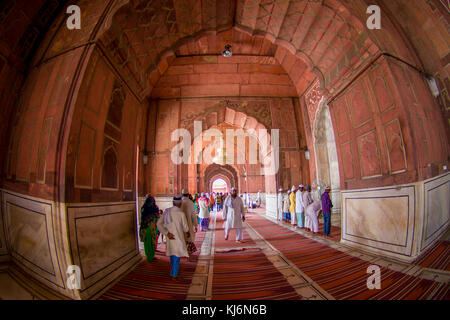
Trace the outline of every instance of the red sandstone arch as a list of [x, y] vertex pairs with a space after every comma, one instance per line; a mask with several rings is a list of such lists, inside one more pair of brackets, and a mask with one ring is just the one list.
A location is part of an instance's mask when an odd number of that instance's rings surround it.
[[[219, 105], [218, 110], [216, 106], [208, 110], [195, 120], [203, 120], [208, 118], [211, 121], [204, 121], [205, 126], [203, 132], [208, 129], [216, 128], [222, 124], [227, 124], [233, 129], [239, 128], [244, 130], [247, 134], [259, 144], [258, 130], [267, 130], [264, 125], [259, 122], [254, 118], [242, 112], [236, 111], [240, 109], [238, 105], [233, 108]], [[201, 168], [205, 165], [198, 165], [194, 164], [194, 159], [199, 156], [194, 153], [194, 147], [195, 141], [194, 136], [193, 123], [191, 119], [186, 123], [189, 123], [192, 140], [191, 151], [191, 164], [184, 167], [185, 172], [190, 176], [189, 181], [194, 180], [199, 173], [205, 175], [204, 186], [209, 188], [210, 177], [206, 177], [206, 171], [203, 173]], [[259, 183], [255, 188], [265, 189], [265, 192], [272, 193], [276, 191], [276, 175], [267, 174], [262, 182]], [[231, 166], [225, 165], [233, 168], [234, 172], [239, 172], [239, 176], [236, 175], [235, 178], [230, 180], [237, 186], [243, 183], [240, 179], [243, 179], [244, 173], [240, 171], [249, 169], [240, 164], [234, 164]], [[248, 162], [249, 142], [250, 138], [246, 138], [246, 152], [242, 155]], [[247, 167], [257, 167], [261, 173], [263, 167], [260, 161], [256, 164], [244, 166]], [[269, 131], [267, 137], [269, 151], [271, 150], [271, 137]], [[205, 169], [205, 171], [212, 166], [217, 168], [217, 164], [212, 164]], [[238, 150], [235, 140], [235, 157]], [[269, 157], [273, 160], [273, 154], [269, 153]], [[201, 150], [202, 153], [209, 143], [208, 143]], [[207, 117], [213, 114], [213, 117]], [[194, 183], [190, 188], [192, 189]]]
[[224, 175], [219, 173], [211, 178], [209, 189], [212, 193], [215, 181], [221, 179], [225, 182], [227, 186], [227, 190], [229, 190], [231, 185], [231, 184], [228, 180], [228, 178]]
[[204, 186], [209, 190], [205, 190], [205, 192], [212, 192], [212, 182], [218, 178], [221, 178], [225, 180], [230, 188], [235, 187], [239, 189], [239, 182], [238, 175], [234, 167], [230, 165], [225, 165], [211, 164], [205, 169], [204, 174]]

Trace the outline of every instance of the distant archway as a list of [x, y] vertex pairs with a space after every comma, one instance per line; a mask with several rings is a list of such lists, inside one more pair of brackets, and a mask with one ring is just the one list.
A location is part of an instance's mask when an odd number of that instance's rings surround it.
[[239, 188], [238, 183], [238, 175], [236, 170], [233, 166], [225, 165], [211, 164], [206, 168], [204, 176], [204, 186], [209, 189], [201, 192], [213, 192], [213, 184], [217, 179], [221, 179], [225, 181], [227, 185], [229, 192], [232, 186], [233, 187]]
[[224, 193], [229, 192], [230, 188], [230, 187], [227, 182], [223, 178], [219, 177], [212, 181], [211, 190], [212, 192], [217, 193]]

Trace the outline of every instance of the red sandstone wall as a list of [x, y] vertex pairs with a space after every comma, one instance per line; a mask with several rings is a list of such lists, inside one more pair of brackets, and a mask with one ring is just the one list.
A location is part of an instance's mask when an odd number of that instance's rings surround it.
[[450, 35], [448, 31], [450, 26], [450, 15], [440, 0], [436, 0], [416, 1], [410, 2], [403, 0], [397, 1], [384, 1], [386, 8], [394, 13], [393, 17], [407, 36], [414, 51], [418, 56], [425, 71], [431, 74], [437, 79], [441, 94], [439, 101], [442, 112], [447, 123], [446, 127], [448, 140], [450, 137], [450, 49]]
[[[68, 152], [66, 172], [66, 202], [89, 202], [120, 201], [124, 200], [131, 201], [135, 198], [135, 171], [137, 138], [142, 119], [139, 101], [117, 77], [96, 50], [92, 55], [81, 86], [75, 112], [73, 115]], [[117, 163], [112, 167], [106, 167], [110, 160]]]
[[[233, 124], [243, 123], [248, 124], [251, 117], [268, 129], [275, 128], [280, 129], [280, 158], [279, 183], [286, 187], [296, 184], [306, 183], [308, 167], [301, 167], [303, 154], [299, 149], [299, 137], [294, 107], [293, 98], [275, 98], [271, 97], [245, 98], [241, 97], [211, 98], [204, 98], [189, 98], [156, 100], [158, 107], [156, 122], [156, 134], [148, 133], [147, 150], [151, 150], [155, 143], [155, 154], [150, 158], [151, 162], [144, 168], [147, 185], [147, 191], [155, 195], [169, 195], [179, 191], [187, 186], [191, 192], [197, 191], [197, 170], [195, 165], [182, 169], [172, 163], [170, 156], [171, 149], [177, 144], [170, 141], [170, 135], [173, 130], [180, 128], [192, 130], [193, 120], [203, 121], [203, 129], [225, 122]], [[247, 165], [247, 181], [245, 183], [243, 165], [233, 165], [234, 169], [238, 175], [238, 184], [241, 190], [245, 190], [248, 185], [248, 192], [256, 193], [260, 190], [273, 192], [277, 189], [275, 183], [268, 186], [264, 177], [260, 173], [260, 165]], [[207, 187], [204, 180], [206, 166], [201, 166], [198, 170], [200, 174], [200, 191], [205, 191]], [[180, 169], [189, 177], [183, 180]], [[149, 124], [154, 120], [149, 118]], [[154, 131], [151, 126], [149, 132]], [[227, 107], [230, 111], [226, 112]]]
[[288, 75], [273, 57], [257, 56], [235, 56], [228, 58], [220, 56], [198, 56], [194, 57], [183, 57], [175, 59], [167, 69], [163, 76], [159, 79], [152, 92], [152, 98], [167, 98], [209, 96], [296, 96], [297, 94]]
[[[57, 195], [56, 188], [58, 182], [56, 178], [61, 155], [57, 148], [64, 131], [65, 112], [69, 109], [73, 87], [77, 82], [84, 54], [88, 55], [86, 45], [107, 4], [85, 0], [77, 3], [85, 13], [83, 28], [79, 30], [68, 30], [65, 24], [66, 12], [61, 13], [52, 25], [42, 41], [33, 58], [30, 69], [20, 93], [20, 99], [14, 103], [16, 109], [9, 121], [9, 130], [8, 151], [4, 153], [6, 157], [4, 168], [5, 175], [4, 188], [26, 194], [47, 199], [55, 199]], [[39, 7], [39, 3], [31, 5], [20, 2], [24, 5], [18, 9], [31, 13]], [[15, 23], [27, 25], [28, 17], [21, 15], [21, 19], [15, 20], [8, 25], [11, 26]], [[14, 43], [13, 38], [3, 38], [13, 48]], [[14, 87], [20, 84], [11, 80], [13, 84], [11, 88], [14, 95]], [[4, 68], [1, 75], [6, 75], [8, 70]], [[23, 28], [17, 28], [15, 32], [21, 33]], [[21, 64], [10, 55], [15, 64]], [[9, 116], [5, 112], [3, 121]], [[13, 36], [9, 31], [5, 36]], [[12, 31], [7, 28], [3, 30]]]
[[442, 164], [446, 163], [448, 152], [445, 140], [438, 138], [445, 134], [444, 125], [436, 103], [431, 96], [422, 78], [411, 68], [388, 58], [381, 58], [357, 79], [341, 94], [329, 104], [333, 121], [338, 154], [342, 189], [352, 189], [393, 185], [427, 179], [442, 172]]
[[64, 107], [70, 88], [68, 81], [73, 78], [83, 49], [78, 49], [55, 58], [35, 69], [29, 75], [22, 91], [17, 110], [12, 122], [12, 129], [6, 169], [6, 180], [4, 185], [7, 189], [51, 200], [55, 194], [55, 175], [57, 168], [57, 147]]
[[40, 35], [41, 29], [45, 27], [41, 23], [38, 28], [35, 21], [45, 21], [53, 11], [48, 7], [46, 11], [39, 12], [39, 10], [45, 2], [44, 0], [28, 1], [23, 0], [19, 1], [6, 1], [0, 9], [0, 104], [2, 107], [0, 114], [0, 151], [4, 156], [0, 157], [0, 166], [1, 170], [0, 179], [0, 185], [5, 177], [6, 157], [8, 153], [8, 131], [12, 129], [9, 123], [18, 99], [20, 90], [24, 82], [24, 75], [27, 63], [27, 58]]

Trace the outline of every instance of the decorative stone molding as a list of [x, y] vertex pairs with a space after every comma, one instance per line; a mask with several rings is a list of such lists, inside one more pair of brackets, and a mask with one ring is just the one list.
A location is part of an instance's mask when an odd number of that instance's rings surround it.
[[411, 184], [379, 188], [342, 191], [342, 243], [403, 261], [412, 262], [423, 252], [439, 239], [441, 235], [448, 230], [450, 215], [450, 172], [428, 180]]

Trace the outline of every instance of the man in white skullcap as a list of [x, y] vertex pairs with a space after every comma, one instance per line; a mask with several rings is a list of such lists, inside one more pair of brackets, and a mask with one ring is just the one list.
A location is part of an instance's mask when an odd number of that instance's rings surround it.
[[283, 207], [284, 219], [286, 222], [290, 222], [289, 201], [289, 195], [290, 191], [288, 188], [283, 194]]
[[328, 185], [327, 187], [326, 185], [324, 193], [321, 196], [322, 209], [323, 213], [324, 221], [324, 234], [325, 236], [329, 236], [331, 229], [331, 210], [333, 206], [332, 202], [329, 195], [331, 189]]
[[198, 220], [195, 211], [195, 207], [193, 202], [189, 198], [189, 194], [188, 190], [184, 189], [182, 191], [183, 198], [182, 196], [182, 204], [180, 209], [184, 212], [189, 228], [189, 234], [185, 238], [190, 260], [193, 253], [197, 250], [194, 243], [195, 239], [195, 232], [197, 232]]
[[277, 219], [278, 221], [282, 221], [283, 217], [283, 189], [281, 188], [279, 188], [278, 193], [279, 191], [277, 198]]
[[236, 242], [242, 242], [243, 236], [242, 224], [245, 219], [244, 205], [242, 199], [237, 196], [237, 189], [233, 187], [231, 195], [228, 196], [224, 202], [223, 217], [225, 221], [224, 223], [225, 235], [225, 240], [228, 240], [229, 233], [231, 229], [236, 229]]
[[309, 216], [306, 215], [306, 209], [309, 205], [313, 203], [313, 199], [312, 199], [310, 191], [311, 191], [311, 186], [309, 185], [306, 186], [306, 190], [303, 194], [303, 202], [305, 213], [305, 227], [306, 229], [310, 229], [311, 227]]
[[296, 205], [296, 188], [294, 184], [291, 189], [291, 191], [289, 195], [289, 204], [290, 202], [289, 209], [289, 213], [291, 221], [291, 225], [293, 226], [296, 225], [296, 211], [295, 213]]
[[301, 183], [301, 185], [299, 185], [299, 188], [296, 193], [296, 200], [295, 204], [296, 206], [295, 210], [297, 219], [297, 224], [296, 229], [299, 228], [304, 228], [304, 214], [303, 195], [303, 191], [304, 187]]
[[161, 218], [158, 220], [157, 225], [158, 230], [167, 237], [166, 250], [166, 256], [170, 257], [171, 270], [170, 273], [172, 280], [176, 280], [178, 275], [181, 257], [189, 257], [186, 244], [185, 238], [189, 233], [189, 227], [184, 213], [180, 208], [182, 204], [182, 200], [181, 197], [173, 197], [173, 206], [165, 210]]
[[315, 201], [306, 208], [305, 212], [306, 214], [309, 218], [309, 222], [310, 226], [309, 227], [312, 232], [317, 233], [318, 233], [318, 216], [322, 208], [321, 201]]

